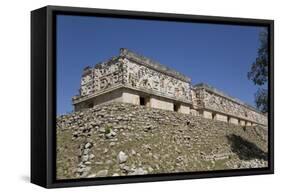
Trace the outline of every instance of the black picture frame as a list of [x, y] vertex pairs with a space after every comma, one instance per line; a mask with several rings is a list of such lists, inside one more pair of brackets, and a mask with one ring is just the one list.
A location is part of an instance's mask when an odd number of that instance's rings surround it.
[[[53, 6], [47, 6], [31, 12], [31, 182], [38, 185], [48, 188], [66, 187], [96, 185], [113, 184], [143, 182], [176, 180], [234, 176], [268, 174], [274, 174], [274, 74], [274, 20], [268, 20], [222, 17], [192, 15], [130, 11], [102, 9], [84, 8]], [[221, 24], [227, 24], [253, 26], [263, 26], [268, 28], [269, 36], [269, 111], [268, 115], [269, 121], [268, 135], [269, 139], [269, 155], [268, 168], [250, 169], [228, 170], [205, 172], [190, 172], [170, 174], [146, 175], [119, 177], [115, 177], [60, 180], [56, 180], [55, 174], [56, 166], [55, 157], [56, 159], [56, 75], [56, 15], [61, 13], [71, 15], [101, 16], [106, 17], [129, 18], [151, 20], [176, 21], [183, 21], [200, 23]]]

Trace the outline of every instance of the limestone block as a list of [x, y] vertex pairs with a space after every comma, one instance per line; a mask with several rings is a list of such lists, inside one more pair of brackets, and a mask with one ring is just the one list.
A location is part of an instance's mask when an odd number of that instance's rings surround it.
[[238, 125], [238, 119], [236, 118], [230, 117], [229, 122], [230, 123]]
[[152, 108], [156, 108], [160, 109], [169, 110], [173, 111], [173, 106], [174, 106], [172, 102], [165, 101], [154, 97], [151, 97], [150, 102], [150, 107]]
[[119, 90], [113, 90], [115, 91], [111, 91], [95, 97], [93, 99], [94, 106], [97, 105], [109, 102], [122, 102], [122, 92]]
[[194, 109], [190, 109], [190, 114], [194, 116], [199, 116], [199, 112], [198, 111]]
[[248, 121], [246, 122], [246, 126], [252, 126], [252, 123]]
[[245, 126], [246, 124], [247, 123], [243, 120], [240, 120], [240, 124], [241, 126]]
[[219, 121], [228, 122], [228, 117], [226, 115], [218, 114], [219, 113], [216, 114], [214, 119]]
[[185, 105], [180, 105], [178, 112], [185, 114], [190, 114], [190, 107]]
[[128, 91], [124, 92], [122, 94], [122, 102], [127, 103], [138, 105], [140, 104], [140, 96], [136, 94], [131, 93]]
[[212, 114], [212, 112], [204, 110], [203, 112], [203, 116], [204, 118], [213, 119]]

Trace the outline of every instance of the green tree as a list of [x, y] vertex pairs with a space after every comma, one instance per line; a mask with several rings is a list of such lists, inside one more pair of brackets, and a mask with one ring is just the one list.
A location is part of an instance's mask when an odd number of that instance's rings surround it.
[[255, 102], [257, 107], [261, 112], [266, 113], [267, 113], [268, 109], [268, 90], [263, 88], [259, 88], [257, 92], [255, 94]]
[[247, 75], [249, 80], [252, 80], [254, 84], [260, 86], [258, 90], [255, 94], [255, 102], [258, 109], [262, 112], [266, 113], [268, 110], [268, 91], [267, 87], [265, 88], [264, 86], [267, 86], [268, 80], [268, 65], [269, 61], [268, 52], [268, 33], [266, 30], [260, 32], [259, 41], [260, 39], [260, 45], [258, 49], [258, 54], [253, 64], [252, 65], [250, 70]]

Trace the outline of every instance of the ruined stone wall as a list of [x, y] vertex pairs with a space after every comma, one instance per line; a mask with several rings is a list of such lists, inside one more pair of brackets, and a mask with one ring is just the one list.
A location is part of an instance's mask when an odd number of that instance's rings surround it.
[[[201, 85], [197, 87], [195, 87], [196, 95], [198, 99], [198, 104], [201, 108], [219, 112], [228, 115], [234, 116], [234, 117], [242, 119], [246, 121], [253, 121], [251, 122], [267, 125], [267, 117], [261, 113], [256, 111], [255, 109], [247, 105], [246, 105], [238, 100], [227, 96], [219, 91], [210, 87], [210, 86], [205, 85]], [[232, 118], [230, 122], [234, 123], [238, 123], [238, 121], [237, 121], [233, 119]]]
[[233, 169], [256, 168], [263, 168], [268, 166], [267, 158], [268, 154], [268, 135], [267, 130], [259, 126], [242, 127], [244, 126], [234, 125], [170, 111], [161, 110], [125, 103], [115, 103], [99, 105], [93, 108], [82, 111], [75, 112], [57, 117], [56, 150], [57, 155], [56, 159], [57, 169], [56, 174], [58, 179], [87, 178], [110, 176], [120, 176], [152, 174], [184, 172], [199, 171], [208, 171]]

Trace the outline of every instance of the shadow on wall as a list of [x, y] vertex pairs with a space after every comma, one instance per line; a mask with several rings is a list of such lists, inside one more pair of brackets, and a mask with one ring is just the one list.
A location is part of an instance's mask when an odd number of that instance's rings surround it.
[[234, 134], [230, 134], [232, 135], [228, 135], [227, 138], [231, 146], [231, 150], [238, 155], [239, 159], [244, 160], [260, 159], [267, 160], [268, 156], [267, 153], [262, 150], [253, 143], [241, 137]]

